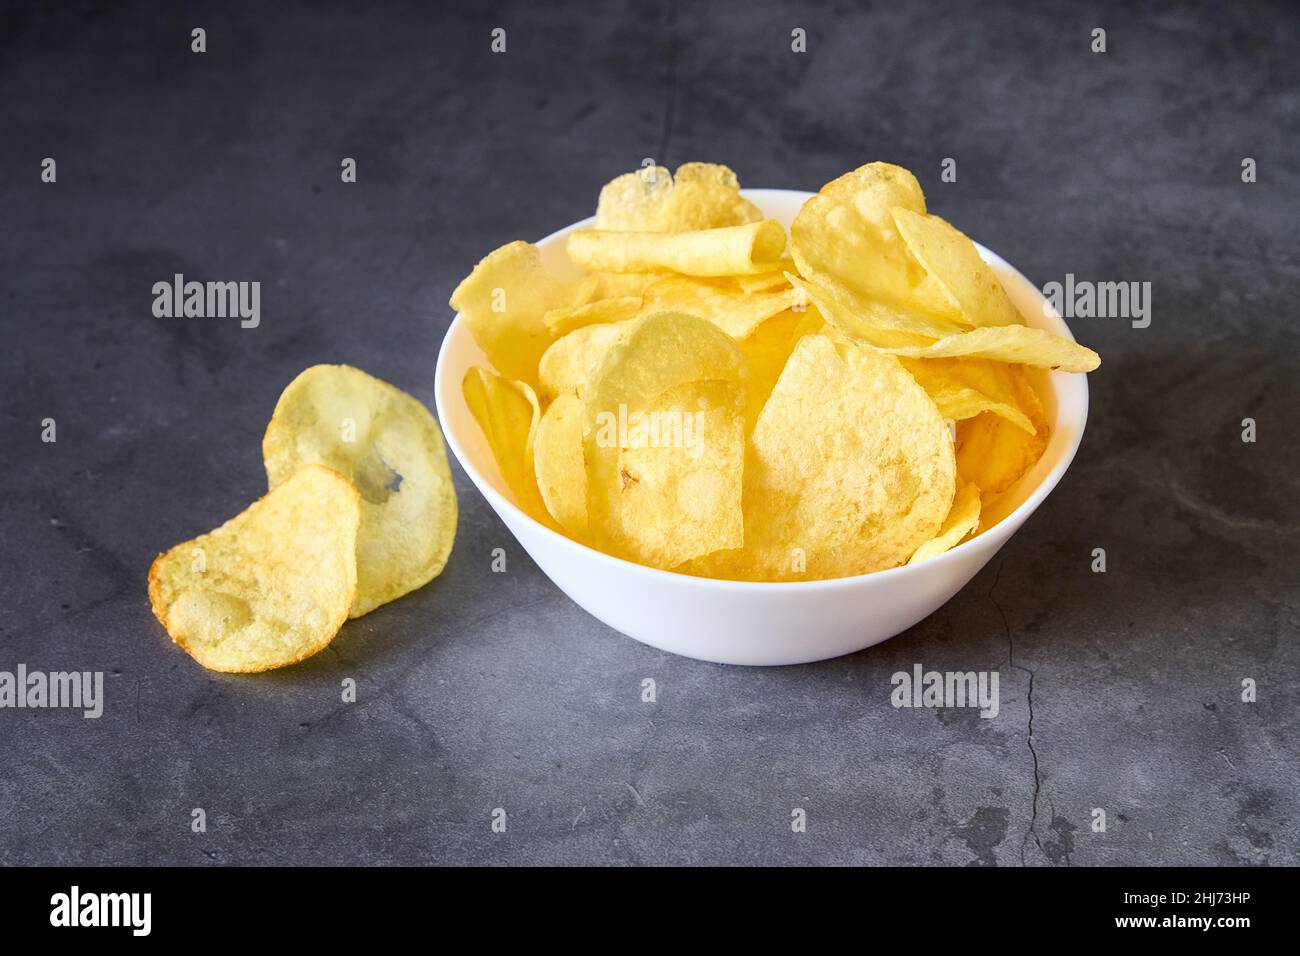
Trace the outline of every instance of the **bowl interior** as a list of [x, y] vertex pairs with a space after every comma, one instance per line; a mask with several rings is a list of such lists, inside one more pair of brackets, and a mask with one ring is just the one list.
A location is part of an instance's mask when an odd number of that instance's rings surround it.
[[[518, 508], [487, 443], [463, 400], [460, 384], [469, 367], [489, 364], [458, 315], [449, 327], [438, 358], [435, 386], [436, 407], [447, 442], [475, 485], [498, 511], [507, 507], [515, 520], [529, 522], [548, 535], [555, 535]], [[1042, 400], [1052, 432], [1047, 449], [1035, 466], [985, 510], [990, 524], [1010, 519], [1018, 523], [1048, 494], [1068, 466], [1079, 445], [1086, 420], [1088, 401], [1087, 376], [1026, 368]], [[1074, 340], [1067, 326], [1035, 286], [999, 256], [976, 243], [979, 252], [996, 273], [1027, 324]], [[802, 204], [812, 194], [800, 191], [753, 189], [742, 192], [768, 216], [789, 227]], [[566, 227], [537, 242], [544, 264], [560, 277], [579, 275], [564, 251], [564, 238], [571, 232], [592, 223], [587, 219]], [[770, 585], [772, 587], [800, 587], [801, 583]], [[599, 554], [575, 542], [568, 542], [577, 548]], [[952, 550], [949, 555], [966, 547], [965, 543]]]

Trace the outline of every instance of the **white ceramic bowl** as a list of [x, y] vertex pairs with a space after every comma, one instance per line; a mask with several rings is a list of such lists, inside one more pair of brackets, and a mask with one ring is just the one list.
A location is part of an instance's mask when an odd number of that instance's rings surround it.
[[[438, 357], [435, 387], [437, 410], [448, 445], [481, 493], [542, 571], [582, 608], [617, 631], [662, 650], [702, 660], [741, 665], [783, 665], [815, 661], [858, 651], [905, 631], [942, 606], [988, 562], [1051, 492], [1069, 465], [1081, 441], [1087, 415], [1088, 393], [1086, 376], [1044, 372], [1036, 382], [1053, 429], [1048, 449], [1035, 467], [1001, 497], [990, 514], [999, 523], [941, 556], [921, 563], [849, 578], [791, 583], [732, 582], [681, 575], [634, 564], [584, 546], [542, 526], [516, 506], [486, 442], [464, 402], [460, 385], [467, 367], [487, 362], [458, 315], [449, 327]], [[1048, 308], [1040, 291], [997, 255], [979, 247], [1028, 323], [1073, 339], [1064, 321]], [[744, 191], [766, 214], [788, 227], [809, 193], [761, 189]], [[554, 233], [537, 243], [548, 266], [560, 274], [575, 274], [562, 245], [567, 234], [590, 223], [589, 219]]]

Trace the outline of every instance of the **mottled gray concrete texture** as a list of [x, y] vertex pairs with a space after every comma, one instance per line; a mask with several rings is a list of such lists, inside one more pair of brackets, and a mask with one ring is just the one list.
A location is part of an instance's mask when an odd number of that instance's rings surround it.
[[[1298, 863], [1297, 631], [1300, 528], [1299, 360], [1300, 41], [1293, 5], [968, 4], [697, 5], [638, 2], [597, 6], [381, 4], [366, 13], [272, 4], [94, 9], [65, 4], [0, 12], [1, 373], [0, 668], [103, 670], [107, 704], [98, 721], [65, 711], [0, 710], [0, 863], [705, 863], [1033, 865]], [[892, 160], [916, 171], [933, 207], [1041, 283], [1065, 278], [1151, 282], [1153, 321], [1076, 319], [1075, 334], [1102, 354], [1083, 449], [1057, 490], [974, 582], [926, 622], [869, 652], [811, 666], [743, 670], [664, 655], [616, 634], [577, 609], [534, 567], [458, 468], [461, 528], [447, 571], [429, 587], [347, 625], [326, 653], [284, 672], [244, 677], [206, 673], [170, 642], [147, 607], [145, 572], [158, 551], [217, 525], [264, 491], [259, 439], [282, 386], [313, 362], [351, 362], [432, 402], [433, 369], [455, 284], [486, 251], [515, 238], [534, 239], [590, 213], [600, 184], [644, 159], [728, 162], [748, 185], [812, 189], [867, 160]], [[262, 324], [153, 318], [151, 285], [179, 272], [190, 278], [261, 281]], [[1001, 714], [891, 708], [891, 673], [924, 667], [1001, 673]], [[359, 182], [340, 183], [342, 157], [357, 158]], [[507, 28], [507, 54], [489, 52], [493, 27]], [[42, 158], [57, 158], [57, 184], [40, 182]], [[190, 53], [190, 29], [202, 26], [209, 52]], [[1107, 53], [1090, 52], [1092, 28], [1107, 29]], [[1258, 183], [1242, 183], [1242, 158], [1258, 161]], [[807, 54], [790, 52], [793, 28], [807, 30]], [[940, 181], [945, 156], [958, 160], [957, 183]], [[357, 703], [340, 702], [342, 679], [357, 680]], [[508, 811], [507, 833], [490, 831], [493, 808]], [[489, 569], [496, 547], [508, 551], [508, 574]], [[206, 810], [207, 833], [191, 833], [191, 809]], [[658, 703], [641, 702], [642, 679], [657, 681]], [[792, 808], [807, 810], [807, 833], [792, 833]], [[57, 443], [41, 442], [42, 419], [57, 420]], [[1258, 682], [1258, 702], [1241, 702], [1243, 679]], [[1090, 571], [1093, 549], [1105, 548], [1107, 572]], [[1242, 442], [1242, 419], [1257, 421], [1258, 441]]]

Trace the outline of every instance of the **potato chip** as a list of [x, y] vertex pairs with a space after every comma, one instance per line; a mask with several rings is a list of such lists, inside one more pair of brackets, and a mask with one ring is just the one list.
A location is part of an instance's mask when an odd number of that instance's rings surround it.
[[931, 400], [896, 360], [869, 348], [816, 334], [800, 338], [755, 425], [745, 479], [745, 543], [741, 576], [767, 580], [831, 578], [861, 574], [898, 565], [939, 532], [955, 493], [955, 461], [948, 428]]
[[794, 269], [793, 261], [788, 258], [782, 258], [773, 269], [749, 275], [731, 276], [731, 282], [744, 293], [764, 292], [780, 288], [788, 288], [790, 284], [786, 274]]
[[1089, 372], [1101, 364], [1097, 352], [1042, 329], [1018, 325], [984, 327], [944, 337], [928, 345], [901, 346], [893, 347], [881, 346], [882, 350], [893, 354], [915, 358], [973, 357], [1034, 366], [1069, 372]]
[[1032, 435], [1008, 420], [991, 412], [985, 412], [960, 424], [957, 431], [956, 456], [958, 471], [963, 479], [977, 486], [984, 492], [995, 495], [1005, 491], [1036, 463], [1046, 448], [1050, 435], [1050, 429], [1039, 398], [1021, 368], [1011, 367], [1017, 405], [1036, 429]]
[[354, 484], [361, 494], [361, 525], [356, 541], [357, 593], [350, 615], [356, 618], [429, 582], [444, 569], [454, 541], [457, 522], [457, 503], [442, 434], [435, 419], [421, 402], [393, 386], [347, 365], [316, 365], [305, 370], [288, 385], [280, 397], [263, 439], [263, 456], [270, 487], [274, 488], [307, 463], [328, 465]]
[[965, 320], [976, 327], [1023, 324], [1023, 320], [992, 269], [984, 262], [972, 240], [939, 217], [916, 212], [902, 206], [892, 209], [894, 221], [909, 250], [925, 269], [959, 305]]
[[943, 287], [931, 278], [911, 254], [899, 234], [891, 211], [898, 206], [924, 215], [926, 202], [918, 182], [908, 170], [885, 163], [870, 163], [831, 182], [804, 204], [791, 226], [791, 254], [801, 276], [825, 286], [824, 278], [834, 280], [865, 300], [903, 306], [961, 323], [961, 309]]
[[727, 281], [675, 275], [670, 275], [647, 287], [644, 294], [645, 309], [680, 312], [708, 320], [737, 340], [745, 338], [766, 320], [790, 308], [793, 303], [792, 289], [749, 293], [739, 290]]
[[585, 413], [583, 401], [576, 392], [570, 391], [557, 396], [542, 416], [537, 429], [534, 447], [534, 460], [537, 485], [548, 512], [565, 531], [578, 538], [585, 537], [587, 529], [587, 483], [583, 436]]
[[763, 219], [758, 208], [740, 195], [738, 181], [733, 171], [724, 166], [700, 163], [689, 163], [678, 167], [676, 177], [671, 176], [664, 167], [653, 166], [620, 176], [606, 185], [600, 194], [595, 224], [596, 229], [672, 233], [742, 225]]
[[154, 614], [177, 643], [205, 668], [226, 672], [257, 672], [296, 663], [327, 647], [347, 617], [357, 588], [356, 543], [361, 517], [358, 491], [342, 475], [319, 465], [306, 465], [240, 514], [214, 530], [160, 554], [150, 568], [148, 593]]
[[980, 489], [976, 486], [965, 482], [958, 478], [957, 488], [951, 508], [938, 534], [920, 546], [909, 560], [908, 564], [915, 564], [948, 551], [977, 529], [979, 524], [981, 509]]
[[596, 545], [611, 553], [660, 568], [670, 568], [699, 555], [739, 546], [743, 538], [742, 481], [744, 462], [744, 358], [731, 339], [709, 322], [689, 315], [659, 313], [636, 320], [632, 334], [609, 353], [586, 394], [585, 448], [588, 482], [588, 532]]
[[746, 434], [751, 433], [759, 415], [797, 342], [804, 335], [819, 331], [824, 323], [816, 309], [810, 306], [802, 313], [786, 311], [763, 322], [751, 335], [737, 343], [745, 358], [747, 367]]
[[508, 379], [482, 367], [470, 367], [462, 381], [462, 392], [468, 407], [488, 442], [516, 505], [533, 517], [547, 524], [548, 514], [537, 486], [534, 462], [534, 445], [541, 412], [535, 392], [527, 383]]
[[1014, 369], [1004, 363], [972, 358], [944, 359], [922, 359], [900, 358], [901, 363], [932, 398], [943, 417], [955, 421], [968, 419], [989, 410], [1030, 433], [1035, 434], [1035, 427], [1018, 405]]
[[635, 319], [612, 323], [603, 323], [582, 327], [558, 339], [542, 356], [538, 373], [540, 394], [544, 397], [552, 398], [566, 392], [583, 391], [610, 351], [629, 336], [635, 327]]
[[786, 240], [784, 229], [775, 220], [764, 220], [744, 225], [676, 233], [630, 232], [585, 229], [571, 233], [567, 240], [567, 251], [572, 261], [584, 270], [629, 273], [664, 271], [707, 277], [760, 273], [771, 271], [781, 256]]
[[531, 383], [536, 382], [537, 362], [554, 337], [545, 322], [547, 312], [572, 306], [576, 298], [593, 294], [591, 289], [557, 280], [543, 266], [538, 248], [528, 243], [516, 241], [497, 249], [477, 264], [472, 273], [460, 283], [450, 299], [450, 304], [465, 320], [475, 340], [494, 367], [508, 377]]
[[544, 317], [545, 323], [550, 331], [557, 339], [577, 329], [596, 324], [609, 324], [634, 318], [642, 309], [644, 299], [639, 295], [603, 299], [587, 303], [574, 309], [564, 308], [550, 310]]
[[849, 337], [877, 347], [896, 346], [926, 346], [938, 338], [959, 333], [963, 329], [950, 321], [898, 304], [889, 304], [868, 298], [829, 276], [819, 275], [815, 278], [789, 275], [789, 282], [810, 302], [816, 305], [827, 321]]

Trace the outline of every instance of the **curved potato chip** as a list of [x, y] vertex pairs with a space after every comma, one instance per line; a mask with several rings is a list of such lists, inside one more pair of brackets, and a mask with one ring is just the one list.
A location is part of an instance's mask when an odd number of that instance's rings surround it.
[[767, 271], [746, 275], [732, 276], [731, 280], [742, 292], [764, 292], [780, 288], [787, 288], [790, 284], [786, 274], [795, 268], [792, 259], [782, 258], [775, 267]]
[[824, 324], [816, 308], [809, 308], [803, 313], [786, 311], [762, 323], [751, 335], [737, 343], [745, 358], [748, 371], [746, 409], [746, 435], [751, 432], [797, 341], [804, 335], [817, 332]]
[[730, 338], [710, 322], [685, 314], [658, 313], [636, 320], [633, 332], [610, 352], [586, 392], [584, 440], [588, 495], [588, 532], [595, 544], [608, 552], [660, 568], [672, 568], [692, 558], [718, 550], [738, 547], [743, 539], [742, 495], [744, 460], [744, 357]]
[[923, 358], [975, 357], [1060, 370], [1067, 372], [1090, 372], [1101, 364], [1097, 352], [1042, 329], [1019, 325], [983, 327], [947, 336], [927, 345], [880, 347], [882, 351], [901, 356]]
[[270, 487], [274, 488], [307, 463], [319, 463], [330, 467], [355, 484], [361, 496], [361, 525], [356, 542], [357, 592], [350, 616], [358, 617], [427, 583], [443, 571], [454, 542], [458, 514], [457, 501], [441, 432], [435, 419], [420, 401], [388, 383], [347, 365], [316, 365], [301, 372], [282, 392], [263, 438], [263, 457]]
[[984, 412], [972, 419], [960, 423], [957, 430], [956, 457], [958, 472], [964, 480], [978, 486], [983, 492], [996, 495], [1006, 490], [1037, 462], [1046, 448], [1050, 435], [1050, 427], [1038, 396], [1021, 368], [1012, 366], [1011, 371], [1017, 405], [1034, 426], [1035, 432], [1031, 434], [992, 412]]
[[297, 663], [326, 647], [347, 618], [357, 586], [355, 547], [361, 516], [358, 492], [344, 477], [323, 466], [307, 465], [244, 511], [216, 529], [160, 554], [150, 567], [148, 592], [153, 612], [175, 642], [207, 669], [226, 672], [256, 672]]
[[1027, 415], [1019, 407], [1013, 367], [1004, 363], [972, 358], [942, 359], [917, 359], [902, 357], [900, 361], [932, 398], [944, 418], [956, 421], [972, 418], [984, 411], [991, 411], [1031, 434], [1035, 434], [1035, 427]]
[[642, 310], [643, 300], [640, 295], [601, 299], [591, 302], [574, 309], [557, 309], [549, 311], [544, 318], [547, 328], [558, 338], [578, 329], [595, 324], [608, 324], [627, 320], [633, 318]]
[[757, 207], [740, 195], [738, 181], [733, 171], [725, 166], [701, 163], [679, 165], [675, 178], [663, 167], [654, 166], [618, 177], [601, 189], [594, 227], [604, 230], [662, 232], [680, 232], [747, 224], [764, 218]]
[[959, 478], [952, 506], [938, 534], [920, 546], [909, 560], [908, 564], [915, 564], [948, 551], [977, 529], [979, 524], [981, 507], [980, 489], [975, 485], [964, 482]]
[[537, 361], [553, 339], [545, 320], [546, 314], [552, 310], [571, 307], [577, 297], [594, 294], [590, 288], [557, 280], [543, 266], [539, 250], [529, 243], [516, 241], [499, 248], [480, 261], [452, 294], [450, 304], [465, 320], [475, 340], [496, 369], [508, 377], [532, 383], [536, 381]]
[[926, 271], [940, 284], [960, 307], [966, 322], [977, 327], [1023, 324], [1023, 320], [994, 272], [981, 257], [972, 240], [940, 217], [918, 213], [906, 207], [895, 207], [892, 212], [897, 228], [908, 248]]
[[898, 566], [939, 531], [954, 497], [956, 465], [948, 428], [931, 400], [897, 361], [870, 348], [816, 334], [800, 337], [755, 425], [745, 483], [745, 542], [740, 575], [768, 581], [844, 577]]
[[952, 321], [962, 321], [961, 309], [948, 293], [917, 263], [899, 234], [891, 210], [897, 206], [922, 214], [926, 211], [924, 195], [915, 177], [908, 170], [884, 162], [865, 165], [825, 185], [818, 194], [805, 202], [791, 226], [791, 253], [800, 275], [823, 284], [821, 276], [831, 278], [865, 299], [912, 307]]
[[538, 371], [540, 394], [549, 398], [574, 390], [583, 391], [609, 352], [628, 337], [636, 326], [636, 319], [618, 322], [588, 325], [567, 334], [556, 341], [542, 356]]
[[578, 538], [585, 536], [587, 529], [587, 481], [583, 442], [584, 406], [581, 398], [574, 392], [567, 392], [557, 396], [542, 416], [537, 429], [534, 445], [534, 462], [537, 485], [548, 512], [563, 529]]
[[583, 270], [634, 273], [665, 271], [704, 277], [727, 276], [766, 272], [774, 268], [785, 247], [785, 231], [776, 220], [763, 220], [745, 225], [676, 233], [630, 232], [584, 229], [569, 234], [566, 246], [570, 259]]
[[902, 305], [869, 299], [829, 276], [800, 277], [789, 274], [788, 278], [796, 290], [817, 306], [827, 321], [851, 338], [860, 340], [875, 347], [927, 345], [937, 338], [955, 334], [964, 330], [952, 322]]
[[545, 524], [549, 524], [548, 514], [537, 486], [534, 464], [534, 444], [541, 414], [535, 391], [527, 383], [507, 379], [489, 370], [477, 366], [468, 369], [462, 383], [462, 393], [468, 407], [487, 440], [503, 477], [518, 506], [528, 514]]
[[645, 309], [680, 312], [708, 320], [737, 340], [747, 337], [764, 321], [790, 308], [793, 303], [792, 289], [747, 293], [724, 281], [676, 275], [670, 275], [647, 287], [644, 294]]

